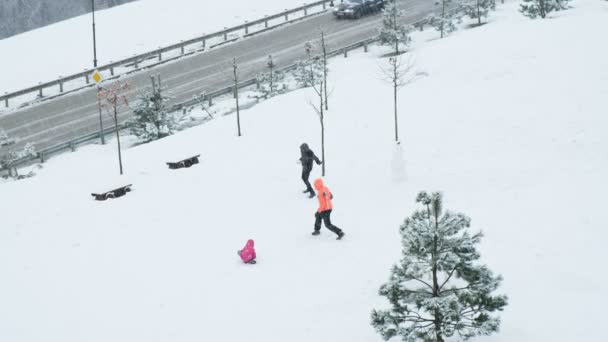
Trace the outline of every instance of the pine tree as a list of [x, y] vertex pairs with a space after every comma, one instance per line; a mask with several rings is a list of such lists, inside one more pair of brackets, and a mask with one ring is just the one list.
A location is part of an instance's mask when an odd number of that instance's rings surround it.
[[6, 132], [2, 129], [0, 129], [0, 147], [8, 146], [14, 144], [15, 141], [14, 140], [9, 138]]
[[[7, 137], [5, 132], [3, 136], [3, 131], [0, 131], [0, 147], [4, 147], [9, 146], [5, 153], [0, 153], [0, 169], [8, 169], [9, 173], [9, 176], [12, 176], [16, 178], [21, 178], [18, 173], [17, 168], [13, 164], [14, 162], [26, 157], [31, 156], [35, 156], [37, 153], [35, 148], [32, 143], [26, 143], [22, 149], [16, 150], [11, 147], [15, 142], [15, 141]], [[27, 176], [34, 176], [33, 172]]]
[[399, 48], [400, 44], [406, 47], [411, 43], [410, 33], [415, 29], [410, 25], [406, 25], [402, 24], [403, 20], [404, 12], [397, 7], [395, 0], [390, 0], [383, 10], [382, 28], [380, 30], [380, 40], [381, 44], [393, 47], [396, 55], [400, 53]]
[[462, 16], [462, 7], [460, 6], [452, 8], [452, 0], [440, 0], [435, 3], [436, 7], [436, 12], [426, 17], [426, 21], [438, 31], [441, 33], [441, 38], [448, 34], [453, 32], [457, 29], [456, 24], [461, 22]]
[[158, 85], [154, 79], [152, 81], [153, 84], [152, 91], [147, 91], [140, 96], [139, 101], [133, 109], [134, 116], [130, 121], [130, 132], [143, 141], [148, 142], [168, 136], [176, 132], [178, 128], [182, 116], [180, 112], [170, 112], [167, 104], [169, 99], [163, 95], [159, 78]]
[[520, 6], [520, 12], [524, 15], [532, 19], [539, 17], [539, 16], [544, 19], [550, 12], [562, 10], [567, 9], [569, 0], [521, 0], [524, 2]]
[[262, 98], [266, 99], [273, 96], [279, 94], [281, 90], [287, 86], [281, 82], [284, 80], [284, 74], [281, 72], [276, 70], [277, 66], [276, 63], [271, 55], [269, 55], [266, 65], [268, 69], [268, 73], [258, 74], [256, 78], [259, 85], [258, 91], [261, 95], [256, 98]]
[[496, 10], [496, 0], [476, 0], [475, 2], [469, 3], [463, 3], [463, 13], [472, 19], [478, 19], [478, 25], [481, 25], [481, 17], [487, 17], [490, 10]]
[[379, 293], [387, 298], [392, 306], [389, 310], [372, 310], [372, 324], [385, 340], [399, 335], [404, 341], [444, 342], [448, 337], [450, 341], [465, 340], [480, 335], [489, 335], [498, 330], [500, 322], [499, 318], [490, 314], [502, 310], [507, 303], [507, 297], [503, 295], [492, 295], [502, 281], [502, 277], [494, 275], [489, 268], [479, 262], [480, 255], [476, 248], [482, 237], [481, 233], [470, 234], [467, 229], [470, 225], [470, 218], [462, 214], [442, 210], [442, 194], [421, 192], [415, 200], [423, 205], [423, 209], [415, 211], [400, 227], [403, 251], [402, 258], [393, 268], [388, 282], [381, 286]]
[[297, 63], [297, 66], [294, 72], [294, 77], [300, 87], [310, 87], [316, 84], [318, 80], [323, 79], [323, 62], [320, 56], [315, 56], [313, 46], [311, 42], [306, 42], [304, 45], [306, 55], [306, 59]]

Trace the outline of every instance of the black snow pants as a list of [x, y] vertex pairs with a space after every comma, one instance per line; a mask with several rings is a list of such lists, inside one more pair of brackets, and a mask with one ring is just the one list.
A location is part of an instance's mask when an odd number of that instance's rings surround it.
[[313, 169], [309, 168], [304, 167], [302, 170], [302, 179], [304, 183], [306, 186], [306, 191], [304, 192], [308, 192], [312, 194], [313, 195], [315, 195], [315, 193], [309, 181], [309, 177], [312, 170]]
[[334, 233], [338, 235], [342, 232], [342, 230], [331, 223], [330, 217], [332, 210], [329, 210], [321, 212], [316, 212], [315, 215], [315, 223], [314, 228], [315, 232], [316, 232], [320, 231], [321, 227], [321, 222], [322, 220], [325, 226], [325, 227]]

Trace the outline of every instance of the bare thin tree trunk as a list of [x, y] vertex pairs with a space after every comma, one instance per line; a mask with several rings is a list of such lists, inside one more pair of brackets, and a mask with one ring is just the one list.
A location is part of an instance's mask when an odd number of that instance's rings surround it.
[[395, 132], [395, 141], [397, 142], [399, 141], [398, 132], [398, 109], [397, 105], [398, 77], [398, 73], [397, 64], [395, 61], [394, 66], [394, 77], [393, 81], [394, 91], [394, 110]]
[[118, 153], [119, 163], [120, 175], [123, 175], [123, 168], [121, 151], [121, 147], [119, 131], [118, 124], [118, 117], [117, 119], [118, 112], [117, 108], [118, 104], [118, 100], [116, 94], [114, 97], [114, 112], [115, 130], [117, 139], [118, 147]]
[[543, 19], [546, 17], [545, 5], [545, 1], [544, 0], [540, 0], [539, 6], [540, 8], [540, 14]]
[[445, 13], [445, 8], [446, 4], [445, 0], [442, 0], [442, 14], [441, 31], [441, 38], [445, 37], [444, 36], [444, 31]]
[[324, 38], [324, 33], [325, 32], [321, 31], [321, 38], [323, 57], [323, 82], [324, 94], [325, 110], [328, 110], [328, 103], [327, 84], [327, 53], [326, 46]]
[[322, 176], [325, 177], [326, 171], [325, 145], [325, 141], [324, 116], [324, 102], [323, 83], [321, 83], [320, 86], [321, 90], [319, 94], [320, 100], [320, 113], [321, 129], [322, 151]]
[[481, 20], [480, 5], [480, 1], [482, 0], [477, 0], [477, 9], [478, 21], [478, 25], [481, 25]]
[[237, 119], [237, 126], [238, 134], [239, 138], [241, 136], [240, 119], [239, 95], [238, 90], [238, 82], [237, 67], [236, 60], [234, 57], [233, 62], [233, 68], [235, 96], [236, 103]]
[[101, 144], [104, 145], [105, 145], [105, 137], [103, 131], [104, 130], [103, 127], [102, 110], [100, 101], [99, 96], [100, 98], [99, 93], [101, 88], [98, 85], [97, 90], [97, 102], [99, 114], [100, 130], [100, 134]]

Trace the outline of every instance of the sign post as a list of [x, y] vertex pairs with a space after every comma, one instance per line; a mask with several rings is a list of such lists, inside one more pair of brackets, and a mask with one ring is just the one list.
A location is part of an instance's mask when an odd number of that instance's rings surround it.
[[100, 130], [99, 135], [100, 135], [101, 143], [103, 146], [105, 143], [105, 137], [103, 133], [103, 125], [102, 114], [102, 110], [99, 97], [101, 88], [100, 84], [103, 79], [102, 75], [101, 74], [98, 70], [95, 70], [92, 75], [92, 79], [94, 80], [97, 85], [97, 100], [99, 115]]

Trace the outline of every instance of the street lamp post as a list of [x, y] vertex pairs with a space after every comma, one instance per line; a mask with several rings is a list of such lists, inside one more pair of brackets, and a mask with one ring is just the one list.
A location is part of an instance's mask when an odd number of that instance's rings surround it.
[[[97, 70], [97, 60], [96, 45], [96, 41], [95, 6], [95, 0], [91, 0], [92, 10], [92, 21], [93, 43], [93, 61], [94, 69]], [[100, 137], [102, 145], [106, 144], [105, 143], [105, 138], [103, 132], [103, 127], [102, 112], [101, 105], [99, 99], [99, 93], [101, 88], [98, 84], [97, 88], [98, 92], [97, 93], [97, 98], [99, 115], [100, 131]]]
[[93, 62], [95, 69], [97, 66], [96, 45], [96, 36], [95, 17], [95, 0], [91, 0], [92, 8], [92, 21], [93, 41], [93, 51], [94, 57]]

